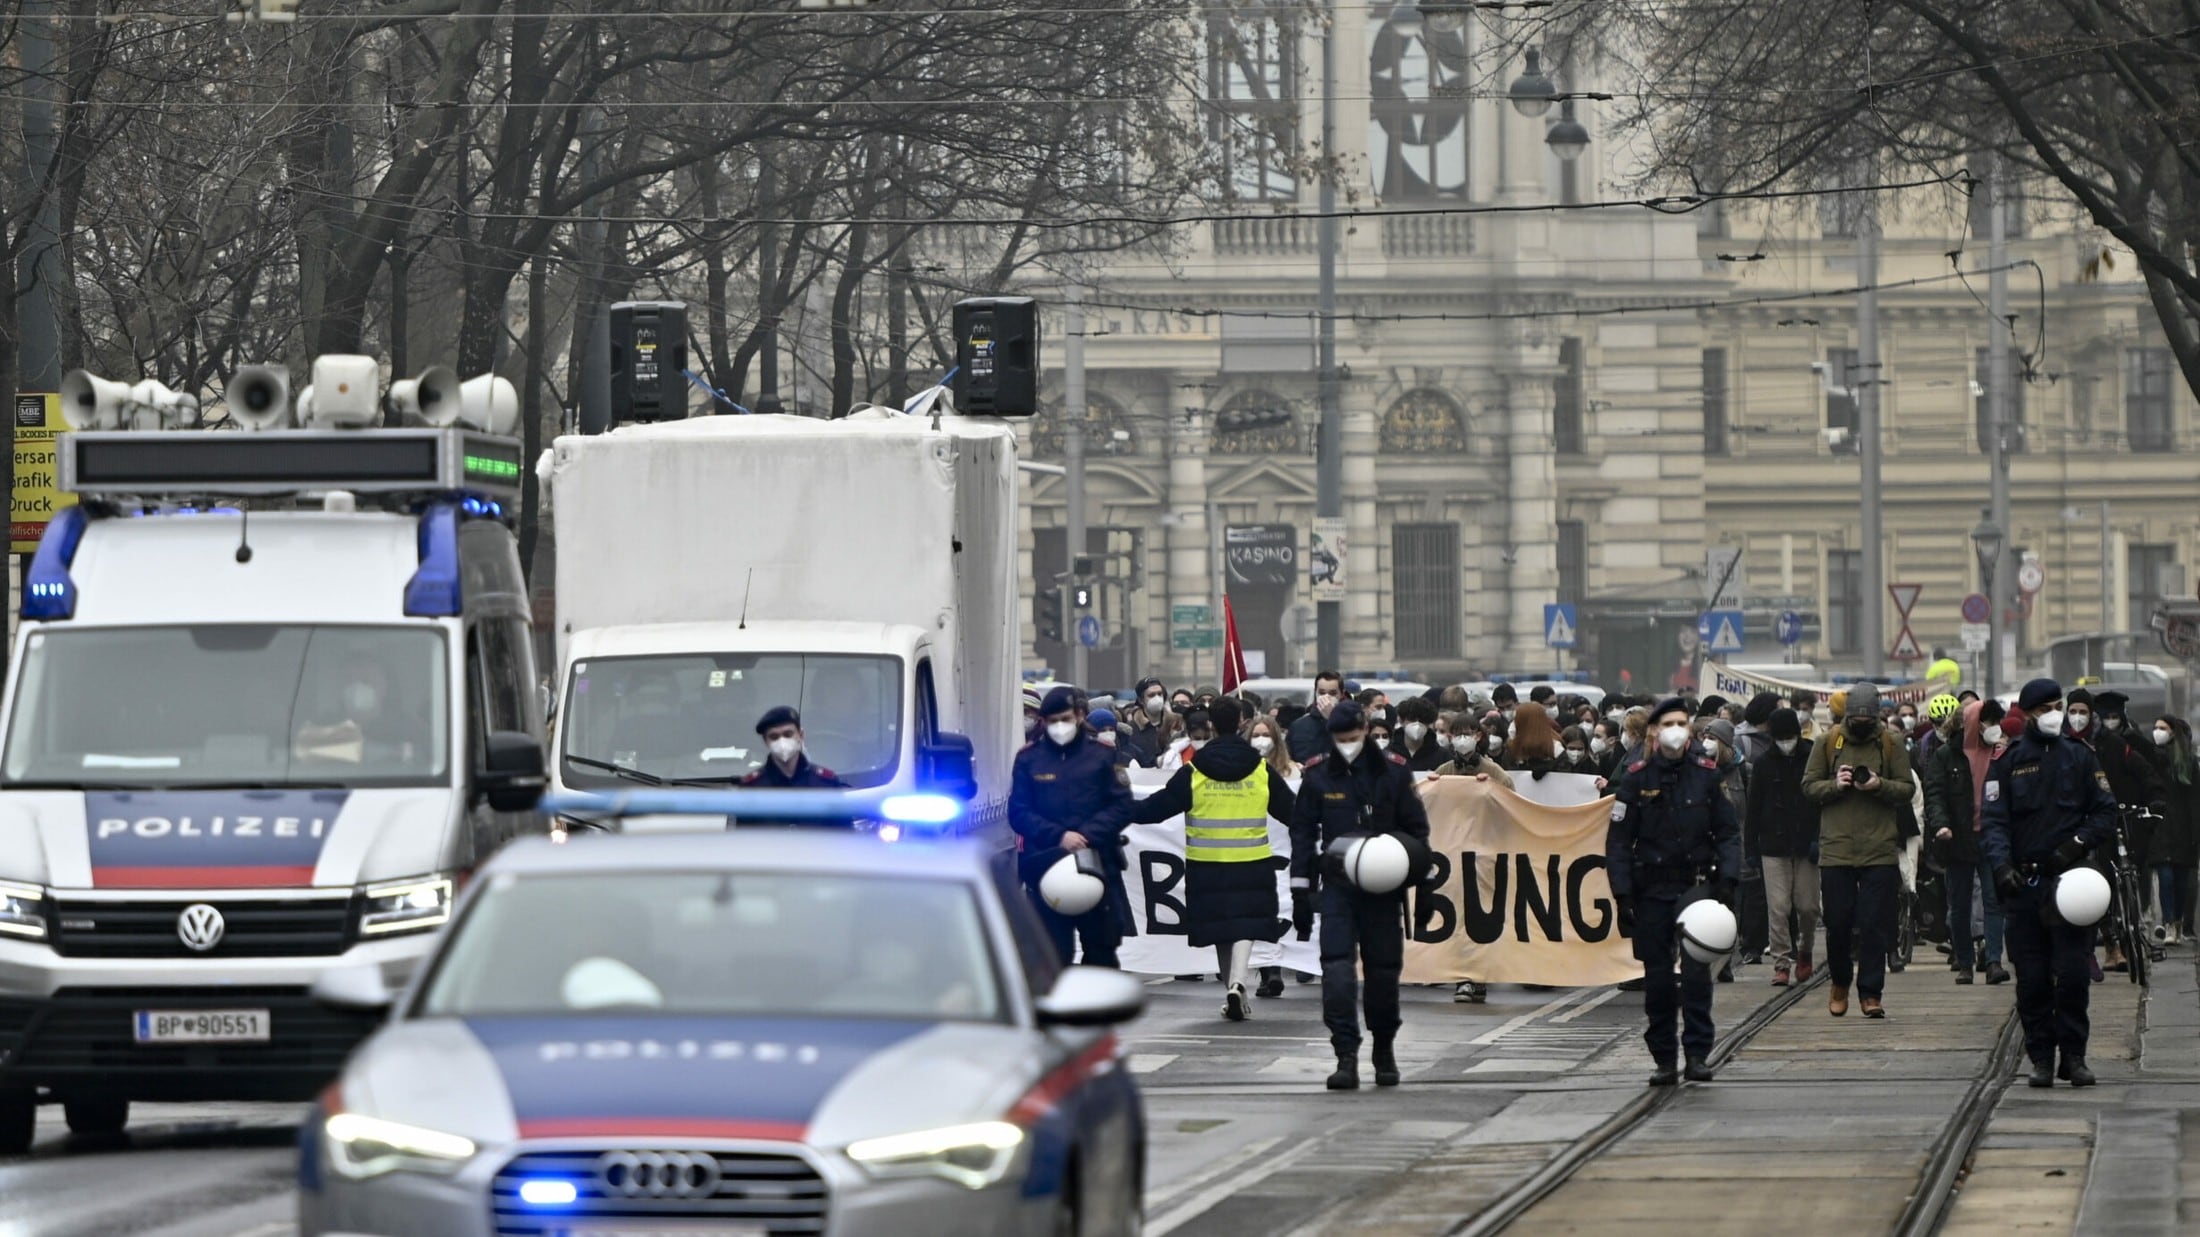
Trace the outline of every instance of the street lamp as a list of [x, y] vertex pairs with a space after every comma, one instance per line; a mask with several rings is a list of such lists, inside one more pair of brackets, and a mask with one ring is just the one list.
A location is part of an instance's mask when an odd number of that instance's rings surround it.
[[1985, 593], [1992, 595], [1995, 574], [2005, 542], [2005, 533], [1988, 515], [1971, 531], [1971, 538], [1981, 573], [1981, 578]]
[[1562, 105], [1561, 119], [1549, 127], [1546, 137], [1546, 144], [1562, 159], [1569, 162], [1577, 160], [1586, 150], [1590, 141], [1588, 130], [1575, 119], [1573, 101], [1569, 97]]
[[[1539, 50], [1531, 47], [1525, 51], [1526, 68], [1513, 82], [1509, 91], [1509, 98], [1516, 112], [1525, 117], [1533, 118], [1545, 115], [1558, 97], [1558, 92], [1551, 78], [1544, 73], [1541, 67]], [[1586, 134], [1582, 141], [1586, 145]]]
[[1457, 33], [1464, 29], [1473, 4], [1442, 0], [1420, 0], [1416, 7], [1428, 30], [1434, 33], [1449, 35]]

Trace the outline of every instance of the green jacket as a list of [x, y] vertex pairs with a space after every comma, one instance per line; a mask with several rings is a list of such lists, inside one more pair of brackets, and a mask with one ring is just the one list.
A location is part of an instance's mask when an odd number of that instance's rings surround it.
[[[1882, 725], [1872, 740], [1861, 744], [1848, 737], [1845, 726], [1837, 726], [1833, 734], [1814, 744], [1801, 786], [1805, 795], [1820, 805], [1820, 865], [1824, 867], [1861, 867], [1897, 864], [1902, 845], [1898, 824], [1901, 810], [1912, 803], [1915, 776], [1904, 746]], [[1838, 786], [1835, 773], [1842, 764], [1875, 771], [1880, 779], [1870, 791]]]

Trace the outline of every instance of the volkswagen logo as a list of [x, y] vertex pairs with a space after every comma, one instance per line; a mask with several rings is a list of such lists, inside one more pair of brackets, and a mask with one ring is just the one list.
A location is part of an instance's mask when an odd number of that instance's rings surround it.
[[222, 941], [226, 928], [224, 917], [216, 907], [201, 902], [188, 906], [179, 914], [176, 927], [177, 936], [186, 948], [195, 952], [208, 952]]
[[603, 1153], [596, 1161], [596, 1173], [604, 1193], [609, 1197], [631, 1199], [703, 1199], [716, 1195], [722, 1174], [715, 1155], [698, 1151], [617, 1151]]

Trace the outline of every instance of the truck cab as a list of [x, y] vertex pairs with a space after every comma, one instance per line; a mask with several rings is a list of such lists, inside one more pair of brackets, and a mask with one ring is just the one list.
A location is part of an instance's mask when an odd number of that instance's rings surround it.
[[331, 966], [374, 966], [392, 986], [407, 981], [469, 872], [516, 834], [540, 831], [541, 721], [526, 593], [504, 505], [516, 498], [519, 443], [460, 429], [353, 431], [74, 433], [61, 437], [61, 484], [80, 500], [50, 523], [29, 569], [0, 725], [0, 1154], [27, 1146], [37, 1102], [62, 1102], [74, 1130], [119, 1130], [133, 1101], [306, 1100], [323, 1088], [373, 1021], [310, 1000], [308, 987]]

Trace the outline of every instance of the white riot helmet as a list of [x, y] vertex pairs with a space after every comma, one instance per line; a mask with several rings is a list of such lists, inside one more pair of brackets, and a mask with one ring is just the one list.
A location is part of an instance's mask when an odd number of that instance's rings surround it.
[[1682, 948], [1691, 959], [1707, 965], [1718, 961], [1734, 950], [1738, 939], [1738, 924], [1734, 913], [1723, 904], [1713, 899], [1706, 898], [1689, 904], [1680, 911], [1677, 922], [1677, 929]]
[[1343, 838], [1332, 844], [1338, 870], [1352, 887], [1369, 894], [1387, 894], [1402, 888], [1410, 874], [1412, 860], [1403, 842], [1394, 834], [1383, 833], [1366, 836]]
[[2107, 912], [2112, 898], [2109, 882], [2099, 871], [2089, 866], [2081, 866], [2066, 872], [2057, 880], [2054, 892], [2056, 911], [2065, 923], [2079, 927], [2089, 927], [2099, 922]]
[[1076, 917], [1087, 913], [1099, 906], [1106, 893], [1106, 881], [1095, 870], [1099, 865], [1093, 852], [1087, 850], [1064, 856], [1048, 868], [1039, 881], [1039, 893], [1049, 908], [1066, 917]]

